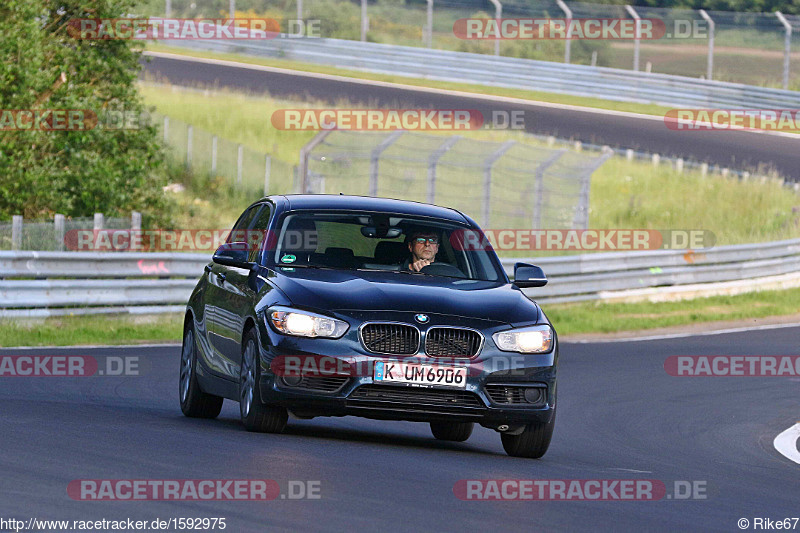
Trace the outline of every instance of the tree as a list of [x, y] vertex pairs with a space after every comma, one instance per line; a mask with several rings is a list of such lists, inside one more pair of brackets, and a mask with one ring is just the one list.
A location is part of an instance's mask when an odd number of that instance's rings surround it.
[[[86, 117], [96, 114], [100, 122], [91, 129], [80, 131], [43, 131], [39, 129], [0, 131], [0, 219], [7, 219], [13, 214], [22, 214], [27, 218], [43, 218], [58, 213], [74, 216], [88, 216], [95, 212], [128, 215], [131, 210], [145, 211], [163, 222], [167, 202], [161, 189], [164, 184], [164, 156], [154, 125], [143, 124], [137, 129], [111, 129], [107, 121], [122, 109], [131, 117], [146, 118], [146, 111], [135, 87], [139, 66], [140, 52], [133, 47], [137, 41], [115, 40], [82, 40], [77, 38], [69, 21], [87, 18], [119, 18], [132, 11], [133, 2], [128, 0], [3, 0], [0, 11], [0, 110], [88, 110]], [[0, 121], [0, 127], [9, 123]]]

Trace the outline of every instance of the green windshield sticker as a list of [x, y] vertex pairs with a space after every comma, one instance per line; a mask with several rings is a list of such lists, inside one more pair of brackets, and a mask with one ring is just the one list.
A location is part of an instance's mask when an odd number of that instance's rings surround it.
[[282, 263], [292, 263], [296, 260], [296, 256], [295, 255], [287, 254], [282, 257], [281, 260]]

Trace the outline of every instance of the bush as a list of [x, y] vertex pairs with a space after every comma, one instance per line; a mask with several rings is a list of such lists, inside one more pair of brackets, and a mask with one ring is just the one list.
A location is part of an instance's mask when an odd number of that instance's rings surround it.
[[[48, 218], [54, 213], [76, 216], [87, 216], [100, 211], [109, 216], [129, 216], [132, 210], [148, 212], [162, 223], [168, 218], [169, 205], [162, 191], [164, 183], [163, 155], [154, 126], [145, 124], [137, 129], [110, 129], [99, 124], [83, 131], [46, 131], [38, 130], [0, 131], [0, 151], [4, 169], [0, 176], [0, 219], [7, 219], [14, 214], [23, 214], [27, 219]], [[140, 56], [126, 40], [79, 40], [72, 35], [69, 20], [83, 18], [119, 18], [130, 12], [133, 3], [126, 0], [6, 0], [0, 7], [0, 110], [49, 110], [65, 109], [88, 110], [97, 114], [101, 122], [110, 116], [109, 111], [124, 111], [135, 117], [146, 118], [147, 113], [135, 89]]]

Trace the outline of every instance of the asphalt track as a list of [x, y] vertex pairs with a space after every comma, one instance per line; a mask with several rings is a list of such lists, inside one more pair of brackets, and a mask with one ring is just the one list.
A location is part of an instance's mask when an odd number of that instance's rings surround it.
[[[798, 483], [799, 466], [775, 452], [773, 438], [799, 419], [800, 382], [795, 378], [691, 378], [667, 376], [662, 364], [668, 355], [798, 355], [799, 327], [788, 328], [676, 339], [594, 344], [562, 344], [559, 377], [559, 416], [551, 449], [542, 460], [515, 459], [504, 455], [497, 433], [479, 427], [467, 443], [451, 444], [434, 441], [426, 424], [362, 420], [356, 418], [292, 420], [284, 435], [248, 434], [238, 422], [238, 406], [227, 401], [219, 420], [192, 420], [181, 415], [177, 395], [179, 347], [3, 350], [0, 354], [69, 354], [140, 357], [141, 375], [134, 377], [0, 377], [0, 518], [68, 520], [191, 517], [226, 517], [229, 531], [486, 531], [738, 531], [737, 519], [760, 517], [779, 519], [799, 516]], [[76, 501], [67, 496], [67, 484], [76, 479], [251, 479], [275, 479], [283, 490], [290, 479], [320, 481], [320, 499], [259, 502]], [[706, 500], [501, 502], [457, 500], [452, 489], [460, 479], [659, 479], [671, 490], [674, 480], [706, 481], [709, 496]]]
[[[742, 170], [775, 169], [789, 180], [800, 181], [800, 137], [743, 131], [676, 131], [668, 129], [662, 119], [626, 114], [613, 114], [566, 106], [551, 106], [523, 101], [495, 101], [479, 95], [451, 94], [388, 84], [366, 84], [362, 82], [313, 76], [293, 71], [262, 70], [257, 67], [246, 68], [218, 63], [197, 62], [186, 58], [149, 56], [145, 61], [144, 75], [149, 79], [181, 85], [200, 87], [224, 87], [256, 93], [267, 93], [279, 97], [292, 97], [304, 100], [313, 99], [333, 104], [345, 100], [361, 105], [391, 108], [475, 109], [490, 118], [493, 111], [523, 111], [526, 130], [532, 133], [557, 136], [591, 143], [679, 157]], [[265, 127], [269, 127], [269, 117], [264, 117]]]

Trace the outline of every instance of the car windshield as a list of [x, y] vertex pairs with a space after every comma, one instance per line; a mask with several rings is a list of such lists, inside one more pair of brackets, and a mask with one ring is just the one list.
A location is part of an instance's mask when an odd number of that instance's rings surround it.
[[473, 245], [485, 241], [479, 238], [480, 233], [463, 225], [440, 219], [420, 218], [388, 213], [341, 213], [297, 212], [285, 216], [277, 233], [274, 254], [269, 251], [268, 256], [274, 265], [283, 267], [322, 268], [353, 270], [374, 270], [409, 274], [439, 276], [476, 280], [495, 281], [503, 279], [499, 262], [490, 246]]

